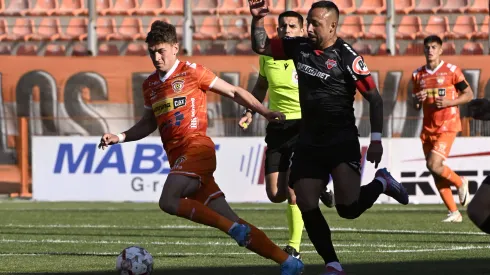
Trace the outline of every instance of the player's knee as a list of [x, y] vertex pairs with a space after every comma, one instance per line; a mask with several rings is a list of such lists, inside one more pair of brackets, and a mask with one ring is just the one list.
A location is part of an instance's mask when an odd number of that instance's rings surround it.
[[176, 203], [171, 199], [167, 199], [161, 198], [159, 202], [159, 206], [161, 210], [171, 215], [175, 215], [177, 214], [178, 206], [178, 202]]
[[285, 198], [280, 197], [276, 194], [268, 194], [270, 193], [267, 194], [269, 199], [272, 203], [281, 203], [285, 201]]
[[426, 164], [427, 169], [432, 173], [439, 174], [441, 174], [442, 173], [443, 165], [440, 161], [436, 160], [433, 160], [429, 159]]
[[337, 204], [335, 206], [340, 217], [347, 219], [354, 219], [358, 218], [361, 214], [362, 212], [359, 211], [357, 205], [356, 207], [356, 203], [354, 203], [349, 205]]

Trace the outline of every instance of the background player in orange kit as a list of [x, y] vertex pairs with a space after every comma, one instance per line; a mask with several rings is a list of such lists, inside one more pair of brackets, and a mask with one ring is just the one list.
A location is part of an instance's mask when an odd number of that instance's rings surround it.
[[460, 112], [458, 106], [467, 103], [473, 99], [473, 91], [466, 81], [462, 71], [456, 65], [447, 63], [440, 59], [442, 52], [442, 41], [438, 36], [432, 35], [424, 38], [424, 51], [426, 59], [426, 65], [415, 70], [412, 74], [414, 107], [418, 109], [423, 108], [424, 115], [422, 132], [420, 136], [427, 163], [427, 167], [433, 176], [437, 187], [444, 202], [450, 212], [444, 222], [462, 222], [462, 217], [456, 206], [450, 187], [452, 185], [457, 187], [461, 205], [466, 206], [469, 202], [468, 181], [451, 170], [444, 162], [448, 156], [452, 145], [457, 135], [461, 130]]
[[231, 236], [240, 246], [244, 246], [262, 256], [281, 264], [281, 275], [292, 275], [301, 274], [304, 265], [301, 261], [289, 255], [269, 240], [265, 234], [252, 225], [240, 219], [227, 203], [222, 192], [214, 180], [213, 174], [216, 168], [215, 145], [206, 134], [207, 126], [207, 112], [206, 91], [210, 90], [224, 96], [229, 97], [241, 105], [259, 113], [269, 120], [284, 120], [284, 114], [268, 110], [247, 91], [229, 84], [204, 67], [194, 63], [179, 61], [176, 55], [179, 49], [176, 31], [173, 25], [160, 21], [154, 21], [146, 39], [151, 59], [156, 69], [143, 83], [143, 92], [145, 107], [143, 118], [130, 129], [118, 135], [104, 134], [98, 147], [104, 149], [107, 145], [139, 140], [151, 134], [158, 127], [165, 150], [168, 156], [171, 170], [163, 188], [159, 204], [160, 208], [167, 213], [188, 219], [195, 222], [217, 228]]

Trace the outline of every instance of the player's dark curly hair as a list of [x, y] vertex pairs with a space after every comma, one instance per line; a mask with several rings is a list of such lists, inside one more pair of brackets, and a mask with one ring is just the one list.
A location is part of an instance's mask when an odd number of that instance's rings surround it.
[[330, 10], [334, 10], [336, 14], [337, 18], [338, 18], [340, 14], [338, 6], [333, 2], [331, 1], [317, 1], [319, 2], [314, 2], [311, 7], [311, 9], [320, 8], [324, 8], [330, 11]]
[[430, 43], [432, 43], [434, 42], [442, 46], [443, 42], [441, 38], [439, 36], [435, 35], [431, 35], [429, 36], [428, 36], [424, 39], [423, 44], [426, 45]]
[[150, 32], [147, 35], [145, 42], [148, 44], [158, 44], [163, 43], [174, 44], [178, 43], [176, 29], [172, 24], [159, 20], [152, 23]]

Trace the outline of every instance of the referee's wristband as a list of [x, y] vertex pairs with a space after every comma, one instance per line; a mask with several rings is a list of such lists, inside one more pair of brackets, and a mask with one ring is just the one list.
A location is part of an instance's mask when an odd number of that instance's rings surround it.
[[371, 142], [376, 142], [380, 143], [381, 141], [382, 134], [378, 132], [372, 132], [371, 135]]
[[118, 143], [123, 143], [125, 139], [126, 136], [124, 135], [126, 134], [120, 133], [118, 134], [117, 135], [117, 136], [119, 139]]
[[246, 108], [242, 115], [245, 116], [247, 112], [249, 112], [253, 115], [251, 116], [255, 115], [256, 111], [255, 113], [253, 110], [247, 108], [247, 110]]

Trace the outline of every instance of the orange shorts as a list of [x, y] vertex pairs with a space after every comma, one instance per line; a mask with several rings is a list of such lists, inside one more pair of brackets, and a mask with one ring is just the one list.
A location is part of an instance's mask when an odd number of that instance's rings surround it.
[[433, 133], [422, 132], [420, 136], [422, 143], [425, 156], [428, 157], [429, 153], [433, 153], [437, 154], [445, 159], [448, 157], [452, 146], [457, 135], [457, 132], [453, 132]]
[[170, 174], [179, 174], [197, 178], [201, 181], [200, 189], [196, 193], [188, 198], [196, 200], [206, 205], [212, 200], [224, 195], [216, 183], [213, 175], [216, 169], [216, 155], [215, 146], [209, 137], [201, 136], [197, 136], [191, 138], [183, 145], [172, 150], [168, 156], [171, 169]]

